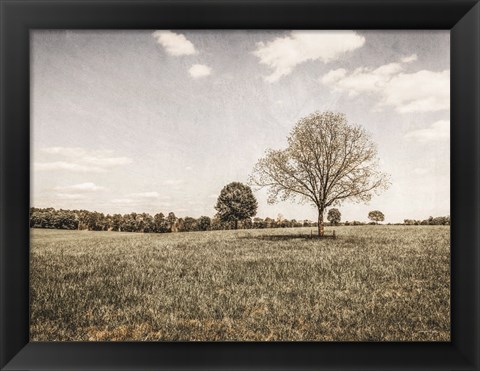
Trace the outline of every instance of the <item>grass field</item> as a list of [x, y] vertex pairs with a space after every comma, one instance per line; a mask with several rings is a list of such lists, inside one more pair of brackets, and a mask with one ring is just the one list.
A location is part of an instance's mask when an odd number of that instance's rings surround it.
[[[339, 238], [324, 240], [288, 238], [289, 234], [310, 233], [310, 229], [280, 229], [154, 234], [45, 230], [31, 230], [31, 339], [35, 341], [218, 340], [233, 340], [394, 341], [450, 341], [450, 228], [445, 226], [359, 226], [334, 228]], [[265, 235], [285, 236], [265, 239]]]

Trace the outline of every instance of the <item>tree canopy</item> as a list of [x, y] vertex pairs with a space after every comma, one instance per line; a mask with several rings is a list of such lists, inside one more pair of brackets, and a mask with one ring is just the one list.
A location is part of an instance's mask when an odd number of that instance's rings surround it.
[[329, 210], [327, 216], [327, 220], [332, 224], [337, 225], [341, 220], [341, 215], [340, 211], [336, 208], [333, 208]]
[[221, 221], [226, 222], [234, 222], [236, 230], [238, 226], [238, 222], [253, 217], [256, 213], [258, 205], [256, 200], [250, 187], [239, 182], [233, 182], [228, 184], [222, 189], [217, 201], [215, 208]]
[[373, 210], [375, 211], [370, 211], [368, 214], [368, 218], [374, 222], [376, 223], [379, 222], [384, 221], [385, 217], [383, 213], [382, 212], [378, 210]]

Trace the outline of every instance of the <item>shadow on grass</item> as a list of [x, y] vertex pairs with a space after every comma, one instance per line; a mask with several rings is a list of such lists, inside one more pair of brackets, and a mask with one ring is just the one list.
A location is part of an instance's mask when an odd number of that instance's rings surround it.
[[337, 239], [335, 235], [324, 235], [324, 236], [301, 234], [295, 235], [259, 235], [255, 236], [251, 235], [238, 237], [241, 239], [257, 239], [261, 240], [280, 241], [285, 241], [298, 239], [311, 240]]

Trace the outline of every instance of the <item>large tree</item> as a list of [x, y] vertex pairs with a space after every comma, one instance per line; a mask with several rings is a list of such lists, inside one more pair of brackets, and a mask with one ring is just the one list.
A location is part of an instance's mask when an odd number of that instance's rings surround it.
[[222, 222], [234, 222], [235, 228], [236, 230], [238, 227], [238, 221], [243, 221], [254, 216], [256, 213], [258, 205], [256, 200], [250, 187], [238, 182], [232, 182], [223, 188], [218, 198], [215, 208], [218, 212], [218, 216]]
[[297, 199], [301, 202], [309, 202], [318, 209], [318, 235], [324, 236], [324, 212], [327, 207], [339, 205], [346, 200], [368, 202], [373, 194], [389, 186], [388, 177], [378, 169], [378, 161], [376, 147], [365, 130], [361, 126], [350, 124], [343, 113], [323, 112], [316, 112], [298, 121], [289, 135], [287, 148], [278, 150], [269, 149], [263, 158], [259, 160], [254, 169], [250, 182], [255, 185], [269, 188], [268, 202], [273, 203], [279, 200]]

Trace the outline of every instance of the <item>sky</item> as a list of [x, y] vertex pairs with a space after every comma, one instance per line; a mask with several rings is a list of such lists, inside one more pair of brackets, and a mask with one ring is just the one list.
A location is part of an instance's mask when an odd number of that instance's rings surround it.
[[[391, 187], [365, 205], [346, 202], [339, 206], [343, 220], [367, 221], [367, 212], [377, 209], [385, 213], [385, 222], [401, 222], [405, 219], [423, 219], [450, 214], [450, 36], [448, 31], [400, 31], [180, 30], [101, 31], [44, 30], [31, 32], [31, 206], [89, 210], [110, 213], [148, 212], [152, 214], [174, 212], [178, 216], [215, 216], [214, 206], [221, 189], [232, 181], [247, 182], [254, 166], [268, 148], [281, 149], [286, 147], [287, 137], [298, 120], [316, 111], [344, 112], [349, 122], [363, 126], [377, 145], [381, 169], [390, 175]], [[286, 201], [271, 205], [267, 203], [267, 190], [254, 188], [259, 205], [257, 216], [276, 218], [280, 213], [287, 219], [316, 220], [316, 209], [310, 205]]]

